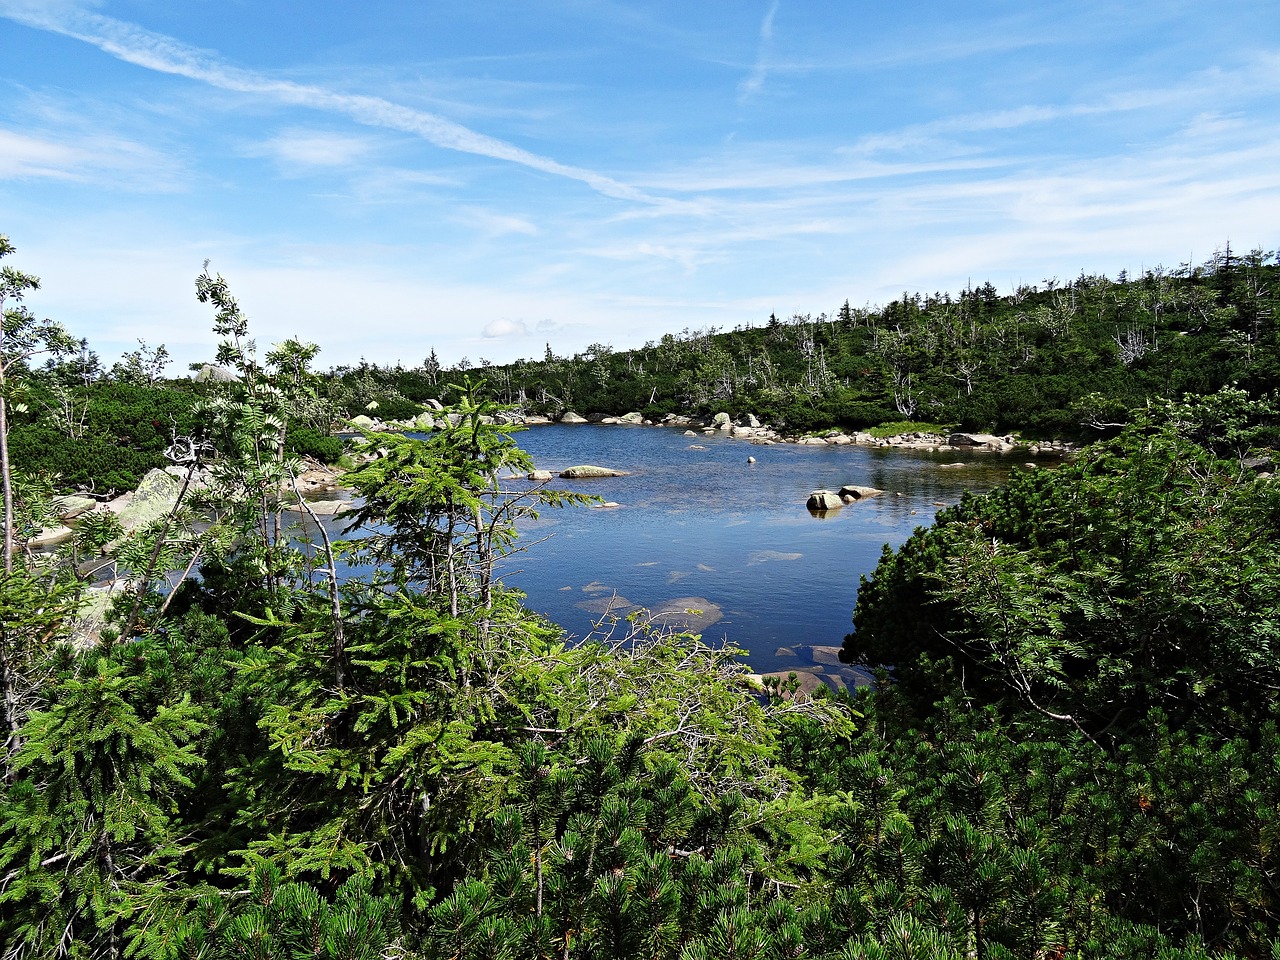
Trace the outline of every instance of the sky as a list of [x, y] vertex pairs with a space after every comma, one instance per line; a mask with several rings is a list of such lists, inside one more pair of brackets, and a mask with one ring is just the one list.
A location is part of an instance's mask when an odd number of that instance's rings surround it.
[[307, 0], [0, 0], [0, 228], [18, 250], [4, 263], [40, 276], [43, 287], [25, 301], [111, 360], [141, 340], [170, 350], [173, 375], [213, 356], [212, 309], [195, 301], [194, 282], [207, 260], [237, 296], [261, 349], [292, 336], [321, 345], [318, 365], [420, 363], [433, 349], [444, 366], [578, 352], [595, 343], [625, 349], [687, 329], [760, 325], [771, 315], [815, 314], [990, 281], [1001, 291], [1048, 280], [1205, 262], [1217, 247], [1272, 250], [1280, 244], [1280, 12], [1269, 2], [1038, 0], [1034, 3], [820, 0], [466, 0]]

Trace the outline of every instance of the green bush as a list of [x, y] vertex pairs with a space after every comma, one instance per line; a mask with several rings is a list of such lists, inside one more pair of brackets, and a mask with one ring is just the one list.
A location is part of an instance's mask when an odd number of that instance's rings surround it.
[[344, 451], [344, 443], [340, 438], [323, 434], [313, 428], [305, 427], [288, 429], [286, 436], [286, 450], [293, 455], [312, 458], [327, 464], [337, 463]]

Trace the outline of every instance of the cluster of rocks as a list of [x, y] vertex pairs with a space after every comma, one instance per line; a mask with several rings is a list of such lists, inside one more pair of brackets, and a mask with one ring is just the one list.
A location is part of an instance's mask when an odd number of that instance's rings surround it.
[[862, 499], [867, 499], [880, 495], [883, 491], [873, 487], [858, 485], [846, 485], [841, 487], [839, 491], [834, 491], [823, 489], [814, 491], [809, 495], [806, 505], [810, 511], [819, 512], [838, 509], [849, 503], [855, 502]]
[[759, 686], [765, 687], [765, 681], [775, 681], [768, 685], [783, 699], [812, 696], [817, 689], [824, 686], [840, 691], [870, 684], [873, 680], [867, 672], [840, 661], [840, 646], [799, 644], [794, 646], [778, 648], [774, 656], [780, 659], [796, 658], [796, 666], [791, 669], [755, 675], [750, 678]]

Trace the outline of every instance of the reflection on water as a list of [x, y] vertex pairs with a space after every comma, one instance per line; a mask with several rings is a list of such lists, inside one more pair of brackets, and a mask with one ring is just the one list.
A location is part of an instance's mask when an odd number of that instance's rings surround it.
[[[848, 631], [859, 578], [873, 570], [886, 543], [896, 547], [944, 506], [956, 504], [966, 490], [982, 492], [996, 485], [1029, 457], [949, 451], [937, 453], [851, 446], [753, 445], [716, 435], [687, 438], [680, 430], [619, 426], [539, 426], [517, 435], [518, 443], [533, 455], [537, 468], [558, 471], [583, 462], [628, 471], [627, 477], [553, 482], [557, 487], [594, 494], [619, 504], [617, 510], [551, 509], [520, 526], [527, 541], [541, 540], [507, 561], [503, 580], [528, 594], [528, 604], [578, 636], [586, 636], [602, 612], [664, 611], [667, 623], [686, 623], [710, 639], [725, 637], [748, 651], [751, 665], [760, 672], [791, 669], [797, 661], [778, 648], [838, 646]], [[805, 508], [807, 497], [815, 489], [838, 489], [848, 483], [876, 487], [886, 492], [816, 517]]]

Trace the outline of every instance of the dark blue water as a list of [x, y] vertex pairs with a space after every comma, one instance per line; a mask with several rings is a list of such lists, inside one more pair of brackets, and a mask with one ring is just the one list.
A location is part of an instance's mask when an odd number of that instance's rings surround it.
[[[950, 451], [937, 453], [848, 446], [755, 445], [720, 435], [685, 437], [682, 430], [647, 427], [558, 425], [535, 427], [515, 436], [540, 469], [555, 471], [586, 463], [628, 471], [628, 477], [552, 482], [555, 487], [589, 493], [619, 504], [616, 508], [549, 509], [521, 526], [525, 550], [504, 562], [503, 580], [528, 594], [528, 604], [579, 637], [592, 633], [594, 621], [612, 604], [622, 614], [635, 607], [703, 610], [694, 623], [708, 640], [726, 638], [747, 651], [750, 664], [761, 673], [792, 668], [796, 658], [776, 653], [780, 647], [839, 645], [848, 631], [860, 576], [873, 571], [885, 544], [897, 546], [945, 506], [958, 502], [965, 490], [986, 491], [1029, 458]], [[819, 519], [804, 506], [811, 490], [863, 484], [887, 491], [882, 496], [852, 503]]]

